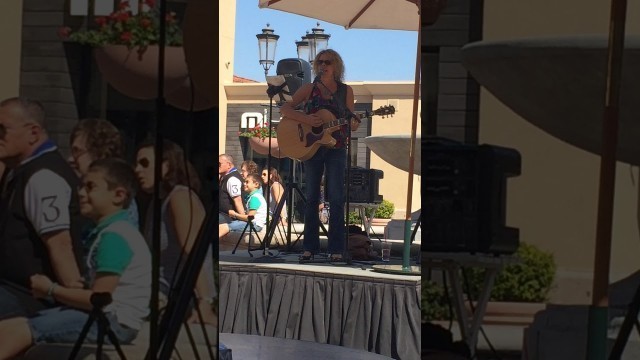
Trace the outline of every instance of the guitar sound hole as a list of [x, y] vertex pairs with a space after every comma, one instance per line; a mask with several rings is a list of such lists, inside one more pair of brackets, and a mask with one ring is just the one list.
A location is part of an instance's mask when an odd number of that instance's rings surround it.
[[322, 133], [323, 129], [322, 125], [317, 127], [312, 127], [312, 133], [317, 134], [318, 134]]

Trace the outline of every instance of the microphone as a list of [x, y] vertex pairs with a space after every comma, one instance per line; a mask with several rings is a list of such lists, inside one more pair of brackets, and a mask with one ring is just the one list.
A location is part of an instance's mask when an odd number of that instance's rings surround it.
[[317, 83], [320, 82], [320, 79], [323, 74], [324, 73], [322, 69], [319, 69], [317, 75], [314, 80], [313, 83]]

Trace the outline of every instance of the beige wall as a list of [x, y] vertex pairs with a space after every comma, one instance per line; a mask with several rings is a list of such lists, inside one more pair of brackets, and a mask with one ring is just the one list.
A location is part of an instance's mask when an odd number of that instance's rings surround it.
[[219, 148], [224, 150], [226, 141], [225, 134], [225, 130], [227, 114], [227, 96], [223, 85], [233, 83], [235, 28], [236, 6], [236, 0], [227, 0], [219, 2], [219, 88], [218, 92], [219, 96]]
[[21, 45], [22, 7], [22, 0], [5, 0], [0, 2], [0, 44], [2, 44], [2, 56], [0, 56], [0, 99], [16, 96], [19, 94], [19, 85]]
[[[400, 219], [404, 219], [406, 213], [407, 203], [408, 173], [395, 167], [383, 160], [372, 152], [371, 157], [370, 168], [375, 169], [381, 169], [384, 173], [384, 177], [379, 184], [379, 192], [383, 195], [384, 199], [391, 201], [395, 206], [395, 210], [394, 218]], [[396, 97], [392, 94], [388, 94], [396, 108], [396, 114], [392, 117], [382, 119], [379, 117], [374, 117], [371, 121], [371, 136], [382, 135], [407, 135], [411, 133], [412, 110], [413, 104], [413, 97], [403, 94]], [[413, 178], [411, 212], [415, 212], [421, 208], [420, 187], [420, 176], [414, 175]], [[373, 100], [373, 110], [389, 104], [389, 100], [382, 98], [378, 98]], [[416, 135], [421, 135], [421, 123], [418, 118]], [[419, 139], [416, 145], [416, 153], [420, 153]], [[418, 109], [420, 109], [420, 103], [418, 103]], [[406, 157], [410, 157], [407, 152]], [[409, 88], [413, 88], [412, 84]]]
[[[570, 145], [551, 136], [522, 119], [483, 89], [481, 96], [480, 131], [480, 142], [513, 147], [522, 153], [522, 175], [509, 181], [508, 206], [508, 224], [520, 228], [520, 239], [554, 253], [559, 269], [556, 288], [552, 295], [552, 302], [571, 303], [589, 303], [593, 268], [599, 170], [600, 158]], [[491, 40], [538, 36], [579, 34], [608, 32], [609, 1], [593, 0], [533, 1], [492, 0], [485, 2], [484, 39]], [[638, 269], [640, 252], [638, 183], [639, 179], [638, 169], [618, 162], [615, 204], [611, 276], [614, 281]], [[631, 1], [628, 10], [627, 33], [640, 33], [640, 1]]]

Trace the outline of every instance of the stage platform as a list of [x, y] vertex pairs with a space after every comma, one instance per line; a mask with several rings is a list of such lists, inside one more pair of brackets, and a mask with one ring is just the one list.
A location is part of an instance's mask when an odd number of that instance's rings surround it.
[[[396, 359], [420, 359], [420, 276], [386, 274], [372, 271], [372, 265], [382, 262], [360, 263], [349, 265], [334, 265], [327, 263], [298, 264], [298, 253], [281, 253], [272, 250], [274, 258], [285, 261], [281, 263], [253, 263], [246, 250], [233, 254], [229, 251], [221, 251], [220, 256], [219, 326], [221, 333], [256, 335], [286, 339], [301, 340], [334, 345], [375, 353]], [[392, 258], [391, 264], [401, 264], [401, 258]], [[262, 251], [253, 251], [254, 258], [262, 257]]]

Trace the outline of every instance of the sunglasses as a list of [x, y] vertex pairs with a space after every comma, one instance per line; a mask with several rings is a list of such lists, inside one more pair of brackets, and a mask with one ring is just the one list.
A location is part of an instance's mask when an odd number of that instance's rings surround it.
[[322, 65], [324, 63], [326, 65], [331, 65], [332, 63], [332, 61], [330, 60], [317, 60], [318, 65]]
[[138, 164], [144, 168], [148, 168], [150, 164], [150, 163], [149, 159], [145, 158], [143, 158], [138, 161]]

